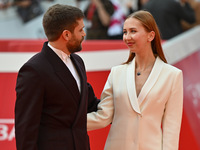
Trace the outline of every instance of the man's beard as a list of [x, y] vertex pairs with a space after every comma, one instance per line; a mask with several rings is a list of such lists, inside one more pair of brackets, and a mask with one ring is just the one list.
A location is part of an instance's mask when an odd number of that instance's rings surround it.
[[77, 40], [74, 36], [68, 43], [67, 45], [66, 45], [68, 50], [69, 50], [70, 53], [73, 53], [78, 52], [82, 50], [82, 45], [81, 44], [84, 39], [84, 36], [81, 40]]

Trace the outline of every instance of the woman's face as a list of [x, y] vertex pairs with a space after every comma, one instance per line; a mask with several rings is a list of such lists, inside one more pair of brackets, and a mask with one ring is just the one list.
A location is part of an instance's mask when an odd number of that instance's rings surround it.
[[129, 48], [131, 52], [136, 53], [140, 52], [144, 52], [147, 49], [144, 49], [152, 43], [149, 41], [150, 33], [152, 32], [147, 32], [143, 26], [140, 21], [134, 18], [129, 18], [124, 22], [123, 33], [123, 40]]

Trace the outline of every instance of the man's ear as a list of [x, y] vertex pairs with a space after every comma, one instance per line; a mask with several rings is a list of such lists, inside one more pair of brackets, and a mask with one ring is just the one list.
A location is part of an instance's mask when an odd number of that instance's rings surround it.
[[68, 30], [64, 30], [62, 33], [63, 40], [64, 39], [68, 41], [71, 37], [71, 32]]

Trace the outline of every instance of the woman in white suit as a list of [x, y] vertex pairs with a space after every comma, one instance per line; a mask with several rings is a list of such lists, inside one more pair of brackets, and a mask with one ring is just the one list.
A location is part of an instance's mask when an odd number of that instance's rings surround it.
[[88, 122], [87, 126], [88, 130], [93, 130], [105, 127], [112, 122], [111, 126], [105, 146], [105, 150], [178, 150], [180, 129], [181, 125], [183, 104], [183, 82], [182, 71], [168, 64], [164, 56], [161, 44], [159, 31], [154, 19], [150, 13], [146, 11], [141, 10], [132, 14], [125, 20], [123, 30], [123, 40], [127, 45], [130, 50], [130, 54], [128, 60], [123, 64], [112, 68], [102, 93], [101, 97], [101, 101], [98, 106], [98, 112], [93, 112], [88, 114]]

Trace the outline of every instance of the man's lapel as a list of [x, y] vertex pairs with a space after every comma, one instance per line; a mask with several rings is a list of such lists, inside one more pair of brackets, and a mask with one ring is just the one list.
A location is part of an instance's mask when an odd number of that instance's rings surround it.
[[80, 92], [79, 92], [77, 84], [73, 76], [70, 71], [64, 63], [57, 55], [55, 52], [46, 45], [44, 45], [42, 52], [44, 52], [44, 53], [47, 57], [47, 58], [53, 67], [56, 74], [59, 78], [64, 84], [67, 89], [65, 90], [69, 90], [74, 97], [74, 99], [76, 99], [77, 103], [80, 99]]

